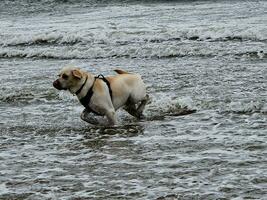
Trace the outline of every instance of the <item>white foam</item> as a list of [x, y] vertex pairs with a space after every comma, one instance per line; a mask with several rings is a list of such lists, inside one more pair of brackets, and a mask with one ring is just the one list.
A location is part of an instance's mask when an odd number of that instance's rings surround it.
[[[260, 112], [264, 112], [264, 104], [262, 102], [258, 101], [251, 101], [247, 103], [245, 102], [231, 102], [228, 106], [229, 111], [232, 111], [238, 113], [247, 113]], [[266, 105], [265, 106], [266, 108]]]
[[163, 114], [168, 113], [174, 113], [178, 111], [182, 108], [185, 108], [189, 110], [193, 110], [197, 109], [197, 107], [194, 102], [190, 97], [185, 97], [179, 98], [172, 95], [166, 96], [166, 94], [157, 94], [157, 95], [149, 97], [151, 98], [151, 100], [150, 104], [148, 104], [144, 111], [146, 115], [151, 116]]

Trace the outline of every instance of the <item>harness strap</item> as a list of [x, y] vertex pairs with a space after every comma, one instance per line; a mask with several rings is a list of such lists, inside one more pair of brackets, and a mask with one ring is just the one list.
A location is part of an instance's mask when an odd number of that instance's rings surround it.
[[[101, 115], [102, 114], [98, 113], [91, 108], [90, 108], [89, 104], [93, 95], [93, 89], [96, 79], [100, 79], [104, 81], [107, 85], [109, 90], [109, 93], [112, 101], [112, 92], [110, 84], [108, 80], [101, 74], [100, 75], [96, 76], [94, 81], [92, 85], [85, 96], [78, 100], [80, 101], [80, 102], [87, 110], [92, 112], [97, 115]], [[86, 80], [84, 84], [82, 86], [76, 93], [76, 95], [80, 93], [87, 80], [87, 77]]]
[[104, 77], [105, 76], [101, 74], [99, 75], [95, 78], [101, 79], [107, 84], [109, 91], [109, 93], [112, 101], [113, 97], [111, 87], [109, 81]]
[[93, 87], [95, 83], [96, 79], [95, 79], [93, 83], [93, 84], [88, 91], [85, 96], [80, 99], [80, 103], [86, 108], [88, 109], [89, 108], [89, 104], [92, 96], [93, 94]]

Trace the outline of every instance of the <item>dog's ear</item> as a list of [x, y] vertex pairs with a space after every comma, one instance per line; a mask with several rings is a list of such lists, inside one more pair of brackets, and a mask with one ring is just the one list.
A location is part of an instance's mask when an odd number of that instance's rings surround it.
[[80, 79], [82, 78], [82, 73], [77, 69], [73, 70], [72, 71], [72, 75], [77, 78]]

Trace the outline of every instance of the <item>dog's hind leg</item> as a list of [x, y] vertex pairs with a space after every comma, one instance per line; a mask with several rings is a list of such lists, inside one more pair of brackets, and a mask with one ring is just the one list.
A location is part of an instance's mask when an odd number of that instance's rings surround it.
[[129, 113], [131, 115], [137, 118], [138, 118], [138, 115], [137, 110], [135, 104], [131, 103], [133, 104], [127, 102], [123, 109]]
[[142, 113], [146, 103], [147, 103], [147, 100], [142, 100], [140, 106], [139, 104], [138, 108], [136, 108], [136, 104], [130, 99], [132, 98], [129, 98], [126, 103], [124, 107], [124, 110], [128, 112], [131, 115], [139, 119], [141, 119], [143, 117]]
[[86, 109], [84, 109], [80, 116], [81, 119], [86, 122], [94, 125], [98, 125], [99, 123], [97, 119], [95, 118], [94, 117], [92, 112]]
[[144, 117], [143, 114], [144, 109], [149, 99], [149, 95], [146, 95], [145, 97], [141, 102], [136, 111], [138, 116], [140, 116], [137, 118], [141, 118], [140, 119]]

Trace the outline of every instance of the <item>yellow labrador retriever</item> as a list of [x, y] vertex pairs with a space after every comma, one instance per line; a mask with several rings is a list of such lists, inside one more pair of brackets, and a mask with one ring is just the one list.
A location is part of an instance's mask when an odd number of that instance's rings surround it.
[[96, 76], [81, 69], [74, 67], [64, 67], [59, 74], [59, 78], [52, 83], [54, 87], [59, 90], [69, 90], [73, 94], [77, 96], [80, 102], [85, 108], [81, 115], [81, 119], [89, 123], [93, 124], [97, 123], [95, 119], [91, 118], [89, 114], [92, 113], [103, 116], [106, 116], [110, 125], [115, 125], [118, 121], [114, 112], [122, 106], [128, 113], [137, 118], [142, 118], [144, 108], [148, 100], [148, 96], [146, 93], [146, 87], [140, 75], [129, 73], [119, 69], [115, 70], [118, 75], [105, 77], [102, 75]]

